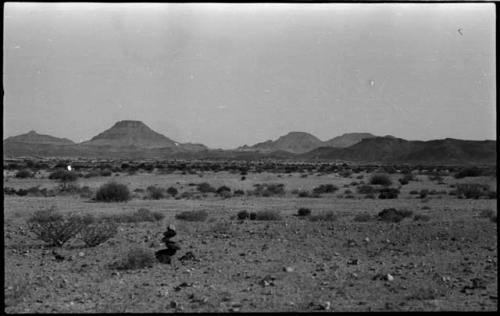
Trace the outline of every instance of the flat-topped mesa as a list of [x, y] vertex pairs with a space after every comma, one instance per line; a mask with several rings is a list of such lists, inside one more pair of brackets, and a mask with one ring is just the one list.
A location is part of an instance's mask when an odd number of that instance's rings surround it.
[[123, 121], [119, 121], [114, 124], [113, 128], [145, 128], [149, 129], [150, 128], [141, 121], [135, 120], [121, 120]]

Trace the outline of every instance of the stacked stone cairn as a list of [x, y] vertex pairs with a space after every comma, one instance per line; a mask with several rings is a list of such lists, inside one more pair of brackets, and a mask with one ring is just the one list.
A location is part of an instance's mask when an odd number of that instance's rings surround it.
[[178, 246], [176, 242], [169, 240], [172, 238], [176, 235], [176, 231], [174, 226], [170, 224], [167, 228], [167, 230], [163, 233], [164, 237], [162, 238], [162, 242], [164, 242], [166, 246], [166, 249], [162, 249], [156, 252], [155, 255], [158, 261], [165, 264], [170, 264], [171, 262], [171, 257], [174, 256], [177, 251], [180, 250], [180, 246]]

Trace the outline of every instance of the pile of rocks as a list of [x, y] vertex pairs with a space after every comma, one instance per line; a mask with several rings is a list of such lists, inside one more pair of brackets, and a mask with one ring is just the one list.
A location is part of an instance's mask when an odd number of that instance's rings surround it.
[[163, 241], [166, 245], [166, 249], [163, 249], [156, 252], [155, 255], [158, 261], [162, 263], [169, 264], [171, 263], [171, 258], [180, 248], [175, 241], [171, 241], [170, 239], [174, 237], [176, 235], [176, 231], [174, 226], [170, 224], [167, 228], [167, 231], [163, 233], [162, 243]]

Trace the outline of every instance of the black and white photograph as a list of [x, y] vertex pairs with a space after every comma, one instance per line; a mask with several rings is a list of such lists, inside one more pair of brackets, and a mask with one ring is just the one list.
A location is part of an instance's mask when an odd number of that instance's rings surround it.
[[219, 3], [5, 2], [3, 9], [3, 58], [4, 312], [9, 313], [185, 313], [498, 311], [496, 99], [496, 4], [488, 2], [431, 2]]

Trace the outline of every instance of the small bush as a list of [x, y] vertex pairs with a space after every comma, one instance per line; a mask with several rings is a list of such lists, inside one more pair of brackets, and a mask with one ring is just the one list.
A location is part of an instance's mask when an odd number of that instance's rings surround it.
[[470, 167], [472, 168], [465, 168], [461, 170], [456, 174], [455, 173], [455, 178], [460, 179], [460, 178], [471, 177], [477, 177], [482, 175], [482, 173], [481, 169], [474, 167]]
[[298, 213], [297, 215], [302, 217], [303, 216], [309, 216], [311, 214], [311, 210], [308, 208], [299, 208]]
[[357, 214], [353, 219], [355, 222], [367, 222], [371, 220], [372, 220], [373, 217], [369, 214], [365, 213], [361, 214]]
[[337, 216], [332, 212], [334, 211], [324, 211], [326, 212], [321, 212], [321, 213], [309, 216], [309, 220], [314, 222], [315, 221], [335, 221], [337, 220]]
[[210, 186], [210, 184], [206, 182], [205, 182], [197, 185], [197, 190], [202, 193], [212, 193], [216, 192], [216, 189], [214, 187]]
[[484, 195], [488, 197], [489, 187], [489, 186], [477, 183], [466, 183], [464, 184], [457, 184], [456, 187], [456, 191], [458, 196], [464, 197], [467, 199], [477, 199]]
[[249, 219], [252, 220], [256, 220], [257, 216], [258, 215], [254, 212], [251, 212], [249, 215]]
[[145, 208], [140, 208], [137, 212], [133, 212], [117, 214], [107, 215], [103, 216], [103, 219], [114, 222], [121, 223], [129, 223], [148, 222], [161, 221], [165, 216], [163, 213], [157, 212], [152, 212]]
[[429, 190], [425, 189], [421, 189], [423, 190], [420, 190], [419, 194], [419, 198], [421, 198], [422, 199], [427, 197], [429, 193]]
[[369, 185], [362, 185], [357, 187], [357, 192], [361, 194], [372, 194], [376, 192], [377, 190], [371, 186]]
[[66, 218], [61, 214], [53, 209], [37, 211], [28, 221], [29, 228], [38, 238], [52, 246], [60, 247], [69, 240], [80, 232], [86, 224], [80, 216], [73, 215]]
[[492, 209], [484, 209], [479, 213], [479, 217], [484, 218], [490, 218], [497, 215], [495, 213]]
[[390, 178], [387, 174], [374, 174], [370, 179], [370, 184], [375, 185], [391, 186], [392, 182]]
[[420, 214], [416, 214], [418, 215], [415, 215], [413, 219], [415, 220], [413, 221], [424, 221], [426, 222], [430, 220], [430, 217], [426, 215]]
[[328, 193], [332, 193], [336, 192], [339, 188], [334, 185], [330, 184], [323, 184], [313, 189], [313, 193], [319, 194]]
[[244, 220], [250, 217], [250, 213], [249, 215], [248, 211], [244, 210], [237, 213], [237, 218], [240, 220]]
[[277, 220], [281, 220], [281, 216], [280, 216], [279, 212], [271, 210], [266, 210], [262, 211], [258, 211], [256, 214], [256, 220], [260, 220], [265, 221], [270, 220], [268, 221]]
[[87, 247], [94, 247], [106, 241], [116, 235], [118, 226], [115, 222], [105, 221], [100, 223], [86, 225], [81, 231], [80, 234], [81, 239], [83, 240]]
[[28, 170], [24, 169], [17, 172], [16, 171], [15, 177], [18, 178], [24, 179], [25, 178], [31, 178], [33, 177], [33, 173]]
[[162, 188], [154, 186], [148, 186], [146, 190], [147, 193], [146, 198], [151, 199], [157, 200], [165, 198], [165, 190]]
[[176, 196], [178, 194], [178, 190], [174, 187], [170, 187], [167, 189], [167, 193], [172, 196]]
[[156, 259], [153, 253], [145, 249], [141, 248], [134, 248], [127, 253], [121, 262], [115, 263], [112, 267], [119, 270], [125, 270], [140, 269], [153, 266], [156, 260]]
[[239, 196], [244, 195], [244, 191], [240, 189], [239, 190], [235, 190], [233, 194], [236, 196]]
[[278, 195], [282, 195], [285, 193], [284, 188], [284, 184], [276, 183], [271, 183], [267, 184], [255, 184], [254, 187], [255, 187], [254, 194], [258, 196], [269, 197], [269, 196]]
[[420, 194], [419, 193], [419, 191], [415, 190], [413, 190], [409, 192], [409, 194], [414, 195]]
[[116, 202], [127, 201], [131, 199], [131, 193], [126, 185], [113, 182], [110, 182], [103, 185], [97, 190], [95, 199], [98, 201], [107, 202]]
[[398, 189], [394, 188], [385, 188], [381, 190], [380, 191], [378, 198], [381, 199], [396, 199], [398, 196], [400, 192]]
[[49, 175], [49, 179], [59, 180], [60, 182], [65, 183], [73, 182], [77, 180], [78, 176], [78, 174], [76, 172], [64, 170], [59, 170], [54, 172]]
[[413, 214], [413, 212], [408, 210], [398, 210], [394, 208], [387, 208], [378, 213], [378, 216], [379, 220], [387, 222], [399, 222], [404, 219], [404, 218], [409, 217]]
[[204, 221], [208, 218], [208, 213], [206, 211], [200, 210], [202, 211], [185, 211], [180, 213], [176, 215], [176, 219], [188, 221]]

